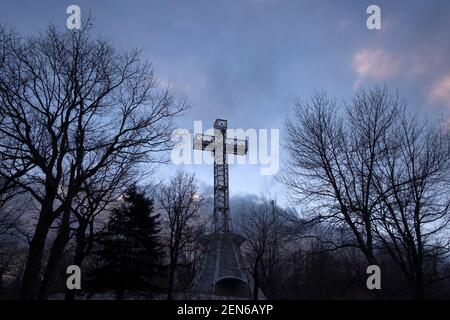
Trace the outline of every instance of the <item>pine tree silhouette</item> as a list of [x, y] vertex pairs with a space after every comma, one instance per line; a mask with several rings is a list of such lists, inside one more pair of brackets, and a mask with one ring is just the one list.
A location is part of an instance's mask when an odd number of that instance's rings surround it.
[[158, 240], [159, 226], [159, 215], [153, 215], [153, 209], [154, 201], [145, 197], [143, 193], [138, 192], [136, 186], [131, 186], [126, 192], [123, 198], [124, 202], [121, 206], [113, 210], [106, 232], [101, 235], [98, 241], [100, 247], [95, 253], [101, 259], [101, 264], [93, 273], [92, 286], [98, 290], [115, 290], [119, 301], [123, 296], [125, 290], [146, 290], [154, 288], [155, 279], [161, 274], [161, 265], [162, 249]]

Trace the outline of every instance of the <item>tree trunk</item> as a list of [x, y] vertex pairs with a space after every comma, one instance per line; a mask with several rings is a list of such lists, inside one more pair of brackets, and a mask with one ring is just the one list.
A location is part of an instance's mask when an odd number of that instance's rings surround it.
[[424, 292], [423, 273], [422, 267], [420, 266], [418, 266], [416, 272], [415, 282], [414, 287], [414, 295], [416, 300], [424, 300], [425, 296]]
[[32, 239], [30, 243], [29, 250], [22, 281], [21, 294], [21, 298], [25, 300], [31, 300], [36, 298], [39, 287], [39, 279], [41, 268], [42, 257], [48, 232], [53, 220], [52, 216], [53, 212], [52, 208], [54, 196], [46, 199], [39, 215], [39, 219]]
[[253, 300], [258, 300], [259, 284], [259, 278], [256, 274], [254, 277], [253, 298], [252, 296]]
[[259, 283], [259, 279], [258, 270], [259, 259], [257, 259], [255, 264], [253, 268], [253, 278], [254, 282], [253, 291], [253, 295], [252, 299], [254, 300], [258, 300]]
[[64, 250], [69, 240], [70, 232], [70, 209], [66, 209], [63, 213], [63, 217], [61, 223], [58, 234], [53, 244], [49, 258], [47, 264], [44, 276], [39, 290], [38, 299], [47, 299], [49, 286], [51, 282], [55, 277], [59, 265], [64, 252]]
[[167, 300], [172, 300], [173, 298], [172, 296], [173, 292], [175, 277], [175, 275], [178, 259], [179, 250], [178, 252], [179, 244], [179, 243], [178, 239], [176, 239], [174, 244], [172, 248], [171, 246], [170, 252], [170, 256], [169, 277], [168, 282], [169, 280], [168, 287], [168, 291]]
[[168, 289], [167, 300], [171, 300], [174, 298], [172, 297], [174, 284], [175, 266], [173, 262], [171, 262], [170, 265], [169, 270]]
[[[77, 227], [76, 238], [76, 242], [75, 253], [74, 257], [73, 264], [78, 266], [81, 268], [82, 263], [86, 255], [85, 254], [85, 232], [87, 227], [85, 223], [81, 224], [81, 222], [78, 228]], [[75, 290], [68, 290], [66, 287], [65, 294], [65, 300], [70, 301], [76, 300], [75, 299]]]

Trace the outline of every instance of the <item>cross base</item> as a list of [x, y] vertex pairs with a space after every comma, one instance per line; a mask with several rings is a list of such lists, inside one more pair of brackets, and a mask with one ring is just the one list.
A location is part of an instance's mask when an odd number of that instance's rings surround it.
[[[242, 256], [240, 248], [241, 244], [245, 241], [245, 237], [229, 232], [227, 233], [213, 233], [203, 236], [200, 242], [204, 248], [204, 254], [200, 269], [192, 285], [192, 291], [206, 293], [223, 296], [230, 296], [251, 299], [253, 296], [253, 278], [245, 267], [245, 263]], [[258, 297], [264, 301], [265, 297], [259, 289]]]

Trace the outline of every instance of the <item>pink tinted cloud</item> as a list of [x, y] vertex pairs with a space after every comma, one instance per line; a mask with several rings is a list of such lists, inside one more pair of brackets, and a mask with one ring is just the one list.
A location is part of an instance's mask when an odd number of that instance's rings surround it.
[[429, 96], [434, 102], [443, 104], [449, 108], [450, 108], [450, 74], [448, 74], [435, 82], [431, 88], [430, 93], [429, 91]]
[[359, 50], [354, 54], [353, 59], [353, 65], [355, 70], [359, 76], [364, 78], [368, 77], [373, 78], [379, 80], [384, 80], [396, 74], [398, 70], [398, 65], [394, 58], [388, 53], [381, 49], [374, 49], [364, 48]]

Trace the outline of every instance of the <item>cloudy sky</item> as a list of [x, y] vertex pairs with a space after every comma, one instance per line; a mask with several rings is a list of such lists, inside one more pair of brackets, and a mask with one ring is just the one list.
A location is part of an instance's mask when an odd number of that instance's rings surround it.
[[[231, 128], [280, 129], [280, 138], [283, 139], [283, 123], [292, 108], [296, 98], [305, 99], [315, 90], [322, 89], [342, 100], [350, 97], [362, 87], [380, 84], [399, 91], [409, 106], [436, 117], [450, 115], [450, 0], [415, 1], [411, 0], [370, 1], [360, 0], [347, 1], [253, 0], [234, 0], [70, 1], [46, 1], [2, 0], [0, 7], [0, 22], [12, 25], [23, 35], [45, 28], [49, 23], [65, 28], [67, 6], [73, 4], [80, 6], [83, 14], [91, 13], [94, 18], [95, 32], [104, 38], [110, 39], [119, 48], [137, 47], [143, 49], [143, 56], [152, 62], [156, 73], [161, 82], [170, 85], [178, 95], [188, 100], [192, 107], [191, 112], [178, 123], [180, 127], [193, 130], [193, 120], [203, 120], [204, 127], [212, 125], [215, 118], [226, 118]], [[273, 176], [261, 176], [258, 165], [235, 166], [230, 169], [231, 194], [244, 193], [275, 195], [284, 202], [283, 189]], [[366, 9], [371, 4], [376, 4], [381, 8], [382, 30], [367, 30], [366, 25]], [[191, 165], [184, 168], [196, 173], [204, 186], [212, 183], [212, 167], [207, 165]], [[160, 176], [172, 173], [178, 166], [171, 165], [160, 168]]]

